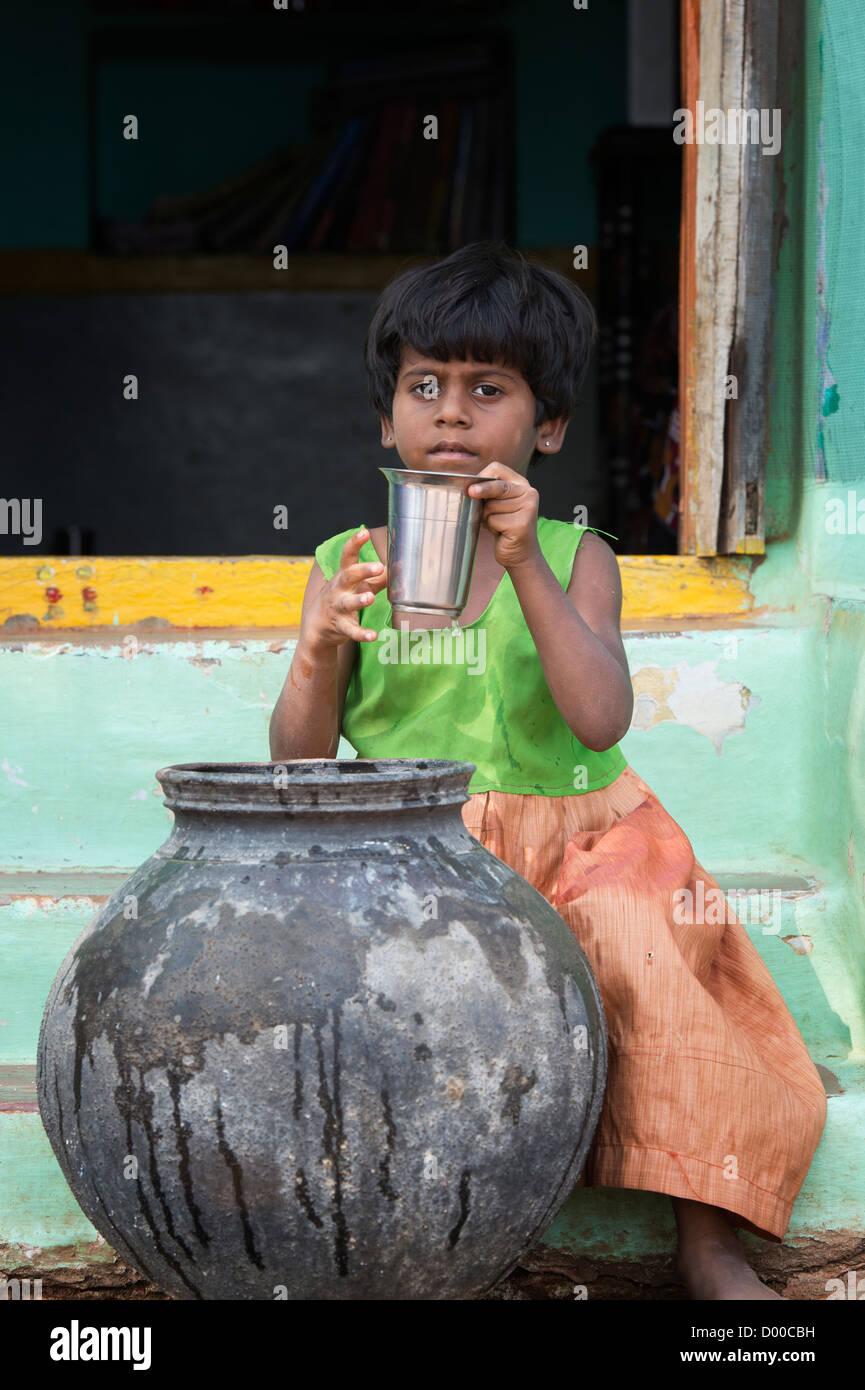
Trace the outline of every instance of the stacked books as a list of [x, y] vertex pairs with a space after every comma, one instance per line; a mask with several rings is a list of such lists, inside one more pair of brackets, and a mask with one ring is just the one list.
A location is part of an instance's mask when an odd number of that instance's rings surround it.
[[287, 145], [216, 187], [186, 196], [156, 198], [143, 225], [108, 220], [102, 223], [102, 248], [119, 253], [152, 252], [272, 253], [275, 245], [298, 251], [446, 253], [475, 238], [512, 238], [513, 147], [505, 75], [482, 42], [417, 58], [378, 58], [343, 64], [338, 76], [317, 93], [311, 113], [312, 138], [307, 146]]

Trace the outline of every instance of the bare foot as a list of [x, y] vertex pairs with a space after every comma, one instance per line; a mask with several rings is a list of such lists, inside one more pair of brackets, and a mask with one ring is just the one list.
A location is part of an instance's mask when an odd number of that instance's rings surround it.
[[705, 1239], [696, 1242], [688, 1249], [678, 1251], [677, 1266], [691, 1299], [700, 1301], [717, 1300], [779, 1300], [783, 1297], [764, 1284], [747, 1263], [744, 1252], [736, 1240], [736, 1249], [723, 1242]]
[[729, 1216], [725, 1209], [682, 1198], [672, 1198], [679, 1238], [677, 1267], [691, 1299], [700, 1301], [717, 1300], [785, 1300], [765, 1284], [750, 1267]]

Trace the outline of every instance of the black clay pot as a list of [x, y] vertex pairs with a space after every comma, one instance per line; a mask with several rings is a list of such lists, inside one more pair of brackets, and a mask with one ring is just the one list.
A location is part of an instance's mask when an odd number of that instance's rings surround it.
[[120, 1254], [156, 1284], [182, 1299], [464, 1299], [485, 1293], [544, 1232], [581, 1171], [600, 1111], [606, 1072], [606, 1039], [601, 1000], [587, 960], [567, 925], [538, 892], [467, 833], [460, 815], [473, 765], [456, 762], [309, 760], [284, 764], [177, 765], [157, 774], [176, 821], [170, 837], [109, 901], [74, 945], [52, 984], [38, 1050], [38, 1097], [43, 1123], [72, 1190], [89, 1219]]

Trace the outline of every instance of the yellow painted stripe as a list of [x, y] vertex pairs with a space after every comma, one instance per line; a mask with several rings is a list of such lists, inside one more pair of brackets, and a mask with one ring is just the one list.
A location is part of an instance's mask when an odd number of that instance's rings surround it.
[[[0, 622], [15, 630], [123, 627], [149, 619], [176, 628], [268, 627], [279, 628], [299, 626], [302, 600], [312, 557], [158, 558], [112, 557], [83, 559], [58, 557], [0, 559]], [[623, 622], [632, 625], [640, 620], [714, 617], [753, 619], [755, 615], [748, 579], [754, 561], [739, 557], [619, 556], [624, 595]]]
[[630, 625], [645, 620], [684, 620], [714, 617], [732, 619], [753, 620], [756, 613], [749, 585], [750, 574], [758, 561], [732, 556], [699, 557], [691, 555], [619, 556], [623, 593], [622, 623]]
[[312, 562], [311, 557], [263, 557], [222, 558], [218, 557], [174, 558], [99, 557], [84, 559], [58, 557], [0, 560], [0, 624], [16, 618], [16, 626], [26, 627], [25, 614], [45, 628], [86, 628], [129, 625], [153, 617], [175, 627], [295, 626], [299, 622], [302, 597]]

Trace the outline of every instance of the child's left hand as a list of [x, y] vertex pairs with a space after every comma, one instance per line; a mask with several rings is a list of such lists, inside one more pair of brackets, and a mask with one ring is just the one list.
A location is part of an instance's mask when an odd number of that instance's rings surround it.
[[527, 483], [525, 477], [495, 460], [484, 467], [478, 476], [488, 481], [472, 484], [467, 490], [469, 495], [484, 499], [481, 522], [495, 535], [495, 560], [507, 570], [534, 558], [541, 553], [537, 535], [539, 492]]

